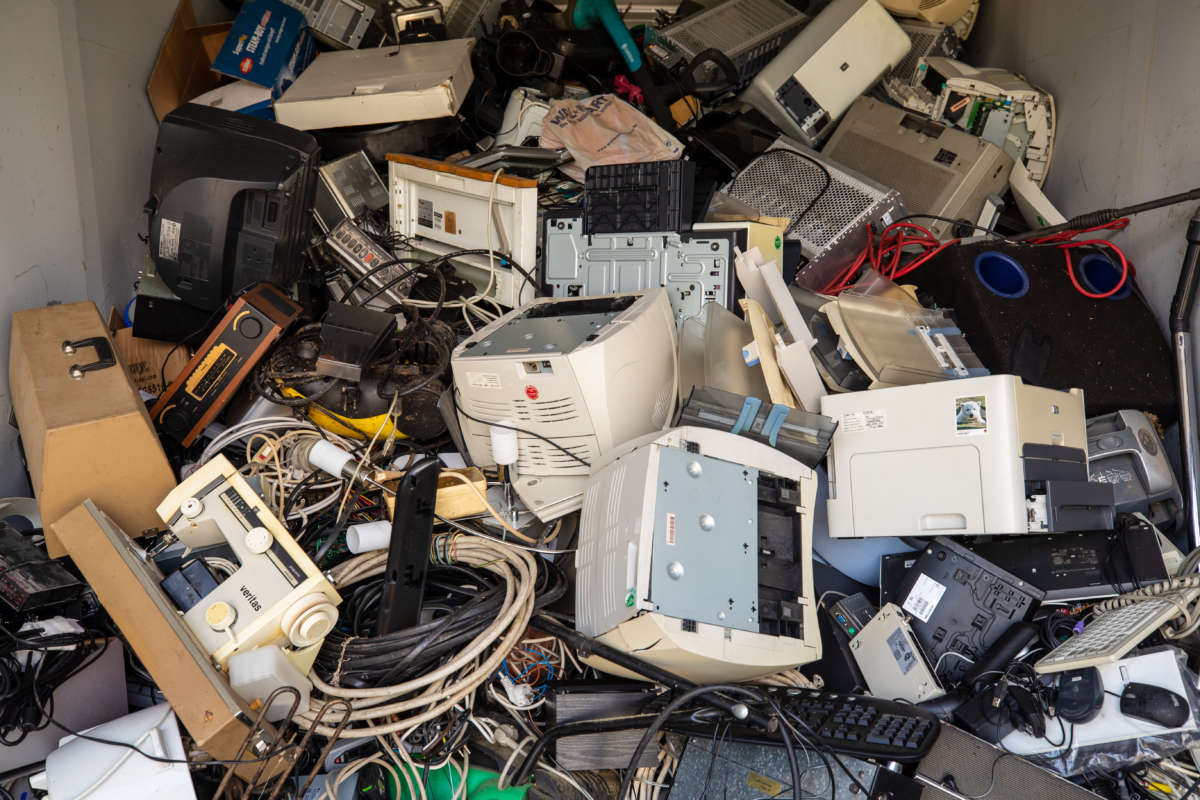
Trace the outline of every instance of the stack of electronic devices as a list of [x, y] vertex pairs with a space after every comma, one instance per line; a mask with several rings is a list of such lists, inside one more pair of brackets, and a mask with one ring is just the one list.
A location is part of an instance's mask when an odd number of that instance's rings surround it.
[[[145, 259], [131, 304], [105, 321], [92, 303], [57, 303], [12, 314], [7, 389], [34, 500], [0, 499], [0, 798], [292, 797], [298, 800], [476, 797], [765, 800], [1189, 800], [1200, 788], [1200, 553], [1177, 548], [1197, 525], [1184, 315], [1172, 314], [1176, 353], [1111, 236], [1127, 222], [1104, 210], [1066, 221], [1045, 196], [1058, 122], [1054, 96], [1009, 69], [963, 63], [980, 0], [700, 0], [667, 5], [479, 0], [225, 0], [243, 14], [221, 52], [236, 55], [225, 85], [161, 107], [146, 202]], [[182, 2], [159, 61], [196, 61], [212, 35]], [[1186, 453], [1181, 474], [1166, 443], [1178, 418]], [[1189, 229], [1189, 270], [1200, 264], [1200, 216]], [[259, 70], [291, 53], [277, 81], [258, 82]]]

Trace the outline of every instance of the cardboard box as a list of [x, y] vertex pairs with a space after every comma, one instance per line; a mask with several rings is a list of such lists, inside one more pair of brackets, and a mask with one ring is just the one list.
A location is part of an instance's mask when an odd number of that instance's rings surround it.
[[[448, 519], [457, 519], [489, 513], [479, 496], [479, 492], [486, 494], [486, 478], [478, 467], [469, 467], [464, 469], [452, 470], [443, 470], [438, 479], [438, 487], [435, 502], [435, 514]], [[373, 478], [394, 491], [398, 486], [404, 471], [377, 471]], [[383, 494], [388, 518], [394, 518], [395, 495]], [[448, 475], [449, 472], [457, 473], [468, 479], [477, 489], [478, 493], [469, 486]]]
[[213, 63], [213, 69], [217, 72], [271, 89], [277, 96], [304, 70], [316, 55], [315, 44], [303, 13], [286, 5], [278, 0], [253, 0], [242, 8]]
[[218, 86], [223, 79], [211, 69], [213, 61], [231, 27], [231, 23], [197, 27], [191, 0], [181, 0], [171, 25], [162, 43], [147, 85], [147, 95], [157, 118], [160, 122], [168, 113], [184, 103]]
[[[153, 562], [147, 563], [119, 526], [90, 500], [85, 500], [53, 523], [53, 530], [135, 653], [168, 700], [179, 719], [198, 746], [217, 759], [234, 759], [245, 738], [255, 714], [232, 690], [222, 673], [214, 668], [207, 652], [201, 647], [159, 585], [162, 575]], [[284, 766], [282, 757], [269, 762], [268, 774]], [[248, 765], [241, 768], [256, 771], [260, 765]], [[255, 758], [255, 752], [242, 754], [241, 758]], [[267, 736], [273, 738], [276, 732], [268, 727]]]
[[[50, 526], [89, 496], [101, 505], [124, 528], [135, 536], [164, 527], [155, 510], [161, 500], [177, 483], [139, 392], [133, 386], [96, 307], [89, 301], [19, 311], [12, 315], [8, 378], [13, 410], [19, 426], [33, 489], [41, 512], [49, 555], [59, 557], [66, 554]], [[73, 353], [64, 351], [64, 342], [78, 343]]]
[[474, 43], [473, 38], [409, 44], [393, 47], [323, 52], [275, 103], [276, 121], [301, 130], [411, 121], [452, 116], [458, 111], [474, 79], [470, 56]]
[[134, 388], [156, 395], [162, 393], [164, 372], [167, 386], [179, 375], [187, 364], [189, 357], [188, 349], [181, 345], [177, 347], [171, 342], [135, 337], [132, 328], [126, 327], [119, 311], [115, 307], [110, 310], [108, 321], [109, 333]]

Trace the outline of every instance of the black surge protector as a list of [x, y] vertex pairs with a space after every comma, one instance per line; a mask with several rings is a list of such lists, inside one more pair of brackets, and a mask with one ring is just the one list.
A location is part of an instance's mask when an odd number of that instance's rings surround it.
[[895, 601], [912, 617], [911, 626], [940, 680], [946, 685], [955, 684], [1005, 633], [1015, 622], [1026, 621], [1044, 597], [1044, 592], [951, 540], [939, 537], [925, 548], [900, 585]]
[[82, 594], [84, 587], [82, 582], [36, 547], [20, 532], [6, 523], [0, 522], [0, 598], [15, 614], [22, 615], [73, 602]]

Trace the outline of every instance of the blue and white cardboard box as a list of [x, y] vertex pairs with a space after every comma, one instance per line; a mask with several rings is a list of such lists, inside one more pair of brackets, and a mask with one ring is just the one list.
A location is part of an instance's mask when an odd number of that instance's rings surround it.
[[268, 88], [276, 98], [312, 61], [316, 53], [315, 43], [302, 13], [277, 0], [253, 0], [245, 5], [237, 17], [213, 65], [214, 71]]

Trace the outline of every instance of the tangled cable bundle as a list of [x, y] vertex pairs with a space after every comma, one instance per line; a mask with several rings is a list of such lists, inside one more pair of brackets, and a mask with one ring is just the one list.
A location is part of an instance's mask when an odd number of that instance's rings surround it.
[[[433, 562], [444, 565], [457, 565], [488, 571], [504, 585], [500, 609], [481, 630], [446, 662], [425, 673], [399, 683], [362, 688], [344, 687], [343, 664], [339, 663], [326, 681], [316, 670], [310, 676], [317, 691], [324, 697], [311, 704], [314, 708], [327, 698], [344, 698], [352, 704], [350, 726], [340, 734], [342, 738], [362, 738], [405, 733], [452, 710], [495, 674], [508, 652], [520, 641], [532, 616], [538, 567], [531, 555], [502, 543], [460, 534], [442, 534], [435, 537], [432, 550]], [[336, 587], [345, 587], [384, 572], [388, 552], [378, 551], [353, 558], [331, 569], [330, 576]], [[358, 637], [340, 637], [328, 639], [321, 655], [327, 657], [331, 649], [341, 649], [340, 662], [351, 655], [351, 645], [366, 643]], [[296, 717], [301, 726], [312, 727], [316, 716], [311, 708]], [[326, 736], [333, 735], [333, 728], [316, 723], [315, 733]]]

